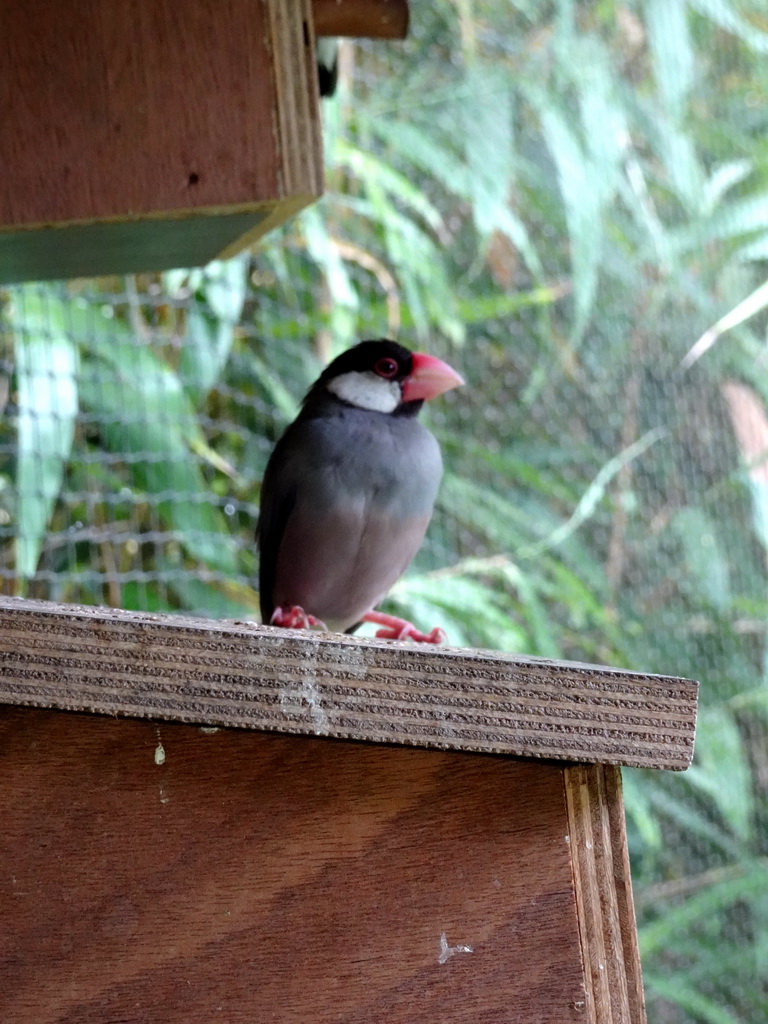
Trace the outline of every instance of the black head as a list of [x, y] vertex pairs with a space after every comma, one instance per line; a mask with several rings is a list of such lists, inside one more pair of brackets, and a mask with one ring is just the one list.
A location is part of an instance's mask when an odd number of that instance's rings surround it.
[[305, 408], [316, 400], [327, 400], [329, 396], [334, 400], [353, 407], [384, 414], [417, 413], [423, 401], [404, 401], [403, 386], [412, 374], [414, 357], [412, 351], [389, 339], [365, 340], [345, 351], [328, 365], [305, 398]]
[[400, 415], [414, 415], [424, 401], [464, 382], [451, 367], [435, 357], [421, 353], [414, 353], [398, 343], [385, 339], [364, 341], [338, 356], [324, 371], [310, 390], [305, 400], [305, 409], [315, 401], [331, 400], [376, 413]]
[[341, 354], [328, 365], [317, 382], [327, 382], [333, 378], [352, 372], [364, 373], [371, 372], [385, 380], [401, 382], [410, 375], [413, 364], [413, 353], [405, 347], [388, 339], [364, 340]]

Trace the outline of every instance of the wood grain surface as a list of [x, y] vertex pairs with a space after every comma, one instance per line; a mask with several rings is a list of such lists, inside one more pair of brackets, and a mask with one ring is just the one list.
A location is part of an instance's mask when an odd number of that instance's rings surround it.
[[9, 1024], [241, 1024], [285, 1024], [573, 1024], [593, 1018], [599, 1024], [617, 1024], [619, 1018], [589, 1017], [591, 975], [584, 971], [569, 829], [581, 812], [565, 805], [564, 766], [512, 759], [222, 730], [209, 734], [197, 727], [7, 707], [0, 710], [0, 770], [3, 780], [3, 824], [0, 835], [0, 1019]]
[[696, 682], [575, 664], [520, 658], [501, 653], [359, 639], [338, 634], [285, 630], [247, 623], [210, 621], [0, 598], [0, 703], [46, 707], [445, 748], [684, 770], [692, 758], [697, 698]]

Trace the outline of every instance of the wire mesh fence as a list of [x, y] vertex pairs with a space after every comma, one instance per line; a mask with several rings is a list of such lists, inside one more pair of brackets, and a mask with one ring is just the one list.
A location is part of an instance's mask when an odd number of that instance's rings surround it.
[[747, 1024], [768, 1015], [768, 468], [766, 308], [768, 23], [759, 3], [631, 3], [414, 5], [412, 37], [403, 45], [341, 45], [338, 95], [324, 107], [328, 195], [249, 254], [199, 270], [16, 287], [3, 293], [0, 455], [0, 578], [4, 592], [68, 601], [235, 617], [257, 616], [255, 530], [261, 477], [269, 450], [325, 361], [360, 338], [390, 336], [448, 359], [468, 381], [425, 412], [444, 449], [446, 473], [428, 539], [409, 574], [391, 592], [392, 607], [424, 625], [444, 624], [451, 641], [699, 677], [704, 681], [696, 765], [685, 777], [626, 773], [629, 827], [651, 1022]]

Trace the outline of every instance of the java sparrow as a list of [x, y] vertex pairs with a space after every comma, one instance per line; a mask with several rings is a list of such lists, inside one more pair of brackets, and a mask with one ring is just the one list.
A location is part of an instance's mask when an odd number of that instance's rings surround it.
[[333, 360], [306, 394], [301, 411], [276, 444], [267, 465], [263, 481], [257, 538], [260, 558], [260, 602], [263, 623], [304, 629], [315, 625], [337, 631], [352, 631], [364, 620], [384, 626], [376, 636], [439, 642], [445, 637], [439, 628], [426, 635], [404, 620], [373, 610], [410, 563], [422, 543], [432, 512], [442, 472], [441, 452], [434, 436], [416, 419], [423, 402], [464, 383], [459, 374], [437, 357], [413, 352], [390, 340], [363, 341]]

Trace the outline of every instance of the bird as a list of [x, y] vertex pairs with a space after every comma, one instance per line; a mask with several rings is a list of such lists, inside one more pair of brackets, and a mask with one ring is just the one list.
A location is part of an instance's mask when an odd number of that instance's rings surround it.
[[432, 512], [442, 474], [442, 457], [436, 438], [416, 418], [424, 402], [465, 382], [447, 363], [430, 354], [414, 352], [394, 341], [382, 338], [362, 341], [334, 358], [307, 392], [298, 415], [277, 441], [266, 467], [262, 483], [257, 535], [261, 616], [264, 623], [291, 628], [319, 628], [352, 633], [364, 620], [378, 625], [377, 637], [439, 643], [447, 639], [440, 628], [424, 634], [408, 621], [375, 609], [408, 566], [422, 543]]

